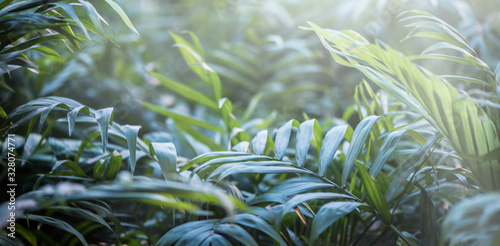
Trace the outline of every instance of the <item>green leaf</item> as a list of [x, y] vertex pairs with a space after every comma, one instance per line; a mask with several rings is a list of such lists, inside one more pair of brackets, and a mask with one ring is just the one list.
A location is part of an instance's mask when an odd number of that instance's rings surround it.
[[[203, 59], [201, 52], [196, 50], [199, 48], [193, 46], [183, 38], [179, 36], [172, 32], [169, 32], [172, 37], [176, 43], [175, 46], [177, 46], [189, 68], [200, 78], [207, 83], [211, 82], [211, 80], [216, 78], [210, 78], [209, 72], [211, 72], [213, 77], [218, 75], [207, 65]], [[221, 99], [220, 98], [220, 81], [217, 89], [212, 83], [217, 100]], [[196, 45], [202, 46], [198, 42]]]
[[[36, 237], [32, 232], [28, 230], [20, 224], [16, 224], [15, 226], [16, 232], [17, 233], [21, 234], [32, 246], [36, 246], [38, 245], [37, 242]], [[1, 245], [7, 245], [5, 244], [1, 243], [3, 244]]]
[[250, 246], [258, 246], [258, 243], [254, 240], [250, 234], [241, 227], [233, 224], [220, 224], [216, 227], [215, 228], [215, 232], [225, 234], [230, 236], [241, 243]]
[[275, 223], [275, 228], [280, 230], [282, 218], [295, 207], [298, 205], [310, 200], [322, 200], [345, 199], [352, 199], [352, 197], [347, 195], [335, 193], [327, 192], [312, 192], [308, 193], [302, 194], [297, 195], [292, 198], [286, 203], [284, 205], [282, 209], [281, 210], [280, 214], [277, 215]]
[[332, 160], [343, 138], [346, 133], [348, 126], [344, 125], [335, 127], [328, 131], [323, 141], [320, 152], [319, 159], [319, 175], [324, 176], [326, 172], [328, 166]]
[[121, 169], [122, 161], [122, 157], [121, 155], [118, 155], [110, 157], [107, 167], [106, 174], [106, 179], [109, 180], [113, 180]]
[[[218, 176], [217, 181], [219, 181], [228, 176], [241, 173], [279, 173], [277, 174], [286, 173], [299, 173], [310, 174], [310, 172], [295, 167], [279, 166], [261, 166], [257, 165], [253, 166], [249, 165], [245, 166], [235, 165], [231, 167], [219, 167], [225, 170]], [[216, 174], [217, 174], [216, 170], [208, 177], [210, 178]], [[262, 162], [258, 163], [262, 165]], [[279, 164], [277, 163], [271, 163], [274, 164]]]
[[100, 33], [104, 33], [103, 27], [100, 21], [100, 18], [102, 18], [97, 11], [93, 5], [87, 1], [83, 0], [79, 0], [86, 13], [93, 25], [93, 26], [97, 28], [97, 29]]
[[303, 167], [305, 163], [306, 158], [309, 148], [311, 141], [311, 140], [313, 133], [313, 128], [316, 120], [315, 119], [311, 119], [300, 124], [297, 134], [296, 141], [295, 155], [297, 164], [299, 167]]
[[422, 146], [413, 154], [398, 168], [396, 173], [385, 195], [386, 200], [390, 201], [396, 197], [401, 191], [407, 179], [412, 172], [419, 171], [414, 169], [426, 158], [428, 152], [437, 142], [442, 136], [441, 134], [437, 133]]
[[60, 160], [62, 161], [58, 161], [54, 164], [50, 173], [54, 173], [59, 167], [63, 165], [71, 169], [74, 173], [74, 175], [82, 177], [87, 177], [86, 173], [74, 162], [69, 160]]
[[129, 157], [129, 162], [128, 160], [131, 169], [131, 173], [133, 174], [135, 170], [136, 160], [136, 155], [137, 141], [138, 133], [141, 127], [142, 126], [125, 125], [121, 127], [126, 137], [128, 147], [130, 156]]
[[251, 155], [247, 153], [235, 152], [227, 151], [223, 151], [221, 152], [211, 152], [204, 154], [201, 155], [194, 158], [184, 165], [180, 170], [180, 172], [182, 172], [188, 169], [194, 165], [198, 163], [205, 162], [210, 160], [224, 157], [235, 156], [246, 156]]
[[380, 214], [385, 223], [391, 224], [391, 215], [386, 201], [381, 191], [381, 190], [376, 181], [368, 172], [365, 166], [356, 160], [354, 160], [355, 164], [358, 169], [361, 176], [361, 180], [368, 196], [373, 204], [378, 213]]
[[346, 153], [342, 175], [342, 184], [345, 185], [348, 178], [354, 166], [354, 161], [359, 154], [370, 132], [373, 125], [379, 117], [372, 115], [363, 119], [354, 130], [353, 137], [349, 147]]
[[438, 245], [438, 235], [439, 234], [435, 233], [439, 231], [436, 220], [437, 222], [436, 212], [432, 201], [426, 191], [425, 188], [421, 187], [420, 198], [421, 213], [420, 214], [421, 221], [420, 226], [420, 230], [422, 234], [422, 245]]
[[[218, 220], [212, 219], [211, 220], [191, 221], [175, 227], [169, 231], [159, 239], [156, 243], [158, 245], [174, 245], [176, 241], [182, 240], [183, 237], [190, 236], [191, 240], [192, 240], [203, 232], [212, 230], [217, 224]], [[188, 234], [191, 233], [191, 235]]]
[[287, 148], [289, 143], [291, 132], [292, 127], [297, 127], [297, 129], [300, 125], [301, 124], [297, 121], [292, 119], [278, 129], [275, 139], [275, 153], [276, 159], [281, 160], [282, 160], [285, 155], [286, 151]]
[[330, 202], [320, 207], [319, 211], [316, 214], [312, 222], [310, 240], [308, 245], [313, 245], [320, 234], [339, 219], [348, 214], [358, 207], [363, 203], [351, 202]]
[[157, 73], [152, 71], [148, 71], [148, 73], [155, 77], [162, 84], [171, 90], [187, 99], [200, 103], [214, 109], [219, 109], [217, 103], [212, 99], [197, 91], [192, 89], [188, 86], [184, 85], [180, 83], [167, 78]]
[[218, 101], [218, 107], [220, 111], [223, 120], [227, 128], [228, 132], [230, 132], [233, 128], [238, 127], [239, 129], [240, 125], [232, 114], [233, 107], [231, 102], [228, 98], [223, 98]]
[[268, 235], [277, 242], [281, 245], [286, 245], [286, 244], [280, 236], [270, 225], [260, 218], [256, 216], [249, 214], [239, 214], [224, 218], [222, 221], [225, 222], [234, 222], [246, 227], [252, 228], [260, 231]]
[[58, 228], [62, 230], [70, 233], [76, 236], [80, 241], [83, 245], [88, 246], [87, 242], [83, 236], [82, 234], [69, 224], [61, 220], [45, 216], [43, 216], [32, 214], [28, 214], [30, 215], [26, 215], [30, 218], [28, 219], [36, 221]]
[[106, 169], [106, 165], [105, 161], [101, 159], [102, 160], [97, 161], [97, 163], [95, 163], [93, 171], [93, 176], [94, 180], [99, 180], [103, 175]]
[[127, 26], [128, 27], [139, 36], [141, 36], [140, 35], [133, 25], [132, 23], [126, 14], [118, 4], [117, 4], [112, 0], [105, 0], [115, 11], [121, 18]]
[[371, 167], [370, 171], [370, 175], [371, 175], [376, 178], [382, 169], [386, 161], [393, 152], [396, 147], [398, 144], [402, 136], [404, 135], [405, 131], [401, 130], [397, 131], [395, 131], [390, 133], [384, 140], [380, 148], [380, 150]]
[[158, 162], [159, 163], [165, 179], [175, 179], [177, 172], [176, 173], [177, 154], [176, 149], [173, 143], [159, 143], [153, 142], [155, 143], [151, 143]]
[[71, 136], [73, 131], [74, 131], [75, 121], [76, 117], [80, 111], [88, 115], [90, 114], [90, 111], [88, 107], [83, 105], [76, 107], [70, 111], [67, 115], [68, 125], [68, 136]]
[[[267, 162], [259, 163], [258, 164], [266, 165], [270, 165], [274, 163], [279, 165], [286, 164], [290, 164], [283, 162], [278, 162], [267, 156], [254, 155], [250, 155], [246, 155], [236, 156], [227, 156], [209, 160], [204, 163], [193, 170], [194, 173], [200, 174], [205, 171], [209, 168], [222, 166], [220, 165], [228, 163], [233, 163], [236, 165], [242, 164], [244, 162], [250, 161], [261, 160], [272, 161], [271, 163]], [[232, 165], [226, 165], [225, 167], [212, 172], [213, 175], [217, 175], [231, 166]], [[252, 163], [250, 162], [244, 164], [249, 165]]]
[[109, 125], [111, 125], [113, 120], [113, 108], [103, 108], [105, 109], [100, 109], [95, 112], [95, 116], [98, 126], [99, 124], [101, 135], [101, 139], [103, 151], [105, 154], [108, 141], [108, 133]]
[[177, 122], [183, 123], [191, 125], [196, 126], [210, 130], [220, 132], [225, 132], [223, 129], [217, 126], [211, 124], [205, 121], [201, 121], [188, 116], [183, 115], [164, 108], [161, 108], [146, 102], [140, 102], [142, 105], [163, 115], [169, 117], [173, 119]]
[[80, 20], [78, 16], [71, 5], [67, 3], [60, 2], [56, 2], [55, 5], [61, 7], [69, 16], [69, 17], [75, 21], [82, 31], [87, 39], [91, 39], [89, 35], [87, 30], [83, 24]]
[[0, 105], [0, 117], [2, 118], [6, 118], [7, 116], [7, 115], [2, 107]]
[[180, 124], [176, 123], [176, 127], [186, 133], [192, 137], [196, 140], [205, 145], [211, 149], [217, 151], [221, 151], [225, 150], [225, 148], [216, 143], [210, 138], [186, 124]]
[[268, 138], [268, 134], [267, 130], [263, 130], [258, 133], [255, 138], [252, 139], [252, 144], [253, 150], [256, 155], [263, 155], [266, 147], [266, 145]]

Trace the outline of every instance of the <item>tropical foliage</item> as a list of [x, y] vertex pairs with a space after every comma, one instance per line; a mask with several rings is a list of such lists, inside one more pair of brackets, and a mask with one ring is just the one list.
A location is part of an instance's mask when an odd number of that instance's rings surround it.
[[[487, 2], [488, 10], [479, 3], [446, 0], [412, 3], [385, 1], [317, 1], [313, 5], [291, 1], [207, 1], [136, 1], [8, 0], [0, 3], [0, 62], [2, 158], [2, 186], [15, 185], [15, 239], [10, 224], [10, 193], [1, 206], [0, 245], [405, 245], [497, 245], [500, 241], [499, 201], [500, 173], [500, 103], [498, 50], [500, 5]], [[462, 14], [459, 19], [446, 13], [450, 7]], [[211, 16], [203, 10], [208, 7], [214, 10]]]

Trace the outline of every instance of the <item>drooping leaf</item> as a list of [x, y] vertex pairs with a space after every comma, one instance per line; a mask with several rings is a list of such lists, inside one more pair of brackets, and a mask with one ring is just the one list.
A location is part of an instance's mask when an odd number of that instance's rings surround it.
[[331, 202], [322, 206], [316, 214], [313, 220], [311, 228], [311, 234], [309, 244], [313, 245], [320, 234], [339, 219], [348, 214], [358, 207], [362, 203], [352, 202]]
[[95, 111], [95, 115], [96, 121], [100, 128], [102, 145], [103, 151], [105, 153], [107, 147], [108, 141], [108, 133], [109, 125], [112, 124], [113, 118], [113, 108], [106, 108]]
[[216, 102], [212, 99], [197, 91], [185, 85], [167, 78], [157, 73], [152, 71], [148, 71], [151, 75], [155, 77], [158, 81], [169, 89], [182, 96], [188, 99], [202, 104], [214, 109], [219, 109]]
[[138, 134], [140, 127], [142, 126], [125, 125], [121, 127], [126, 137], [128, 147], [130, 156], [129, 157], [129, 162], [128, 160], [131, 169], [131, 173], [133, 174], [135, 170], [136, 160], [136, 152], [137, 144], [136, 146]]
[[75, 122], [76, 117], [80, 111], [88, 115], [90, 114], [90, 111], [88, 107], [83, 105], [76, 107], [70, 111], [67, 115], [68, 125], [68, 136], [71, 136], [74, 130]]
[[127, 26], [130, 29], [139, 36], [141, 36], [140, 35], [126, 14], [120, 6], [112, 0], [105, 0], [114, 10], [121, 18]]
[[177, 155], [176, 149], [173, 143], [151, 143], [161, 168], [165, 179], [175, 179], [176, 175], [176, 171]]
[[281, 221], [285, 214], [291, 211], [291, 209], [304, 202], [311, 200], [318, 200], [347, 199], [353, 199], [353, 197], [343, 194], [334, 193], [328, 192], [309, 192], [311, 193], [306, 193], [297, 195], [292, 198], [285, 204], [281, 210], [281, 212], [277, 217], [275, 222], [275, 226], [278, 230], [281, 226]]
[[171, 118], [178, 122], [187, 124], [204, 128], [209, 130], [221, 132], [225, 131], [219, 127], [209, 123], [205, 121], [198, 120], [191, 117], [176, 113], [170, 110], [163, 108], [161, 108], [145, 102], [141, 102], [142, 105], [163, 115]]
[[264, 131], [260, 131], [252, 141], [253, 150], [256, 155], [263, 155], [264, 153], [268, 137], [268, 133], [267, 130], [262, 130]]
[[83, 235], [77, 230], [69, 224], [61, 220], [54, 218], [53, 218], [46, 216], [42, 216], [33, 214], [29, 214], [28, 216], [29, 220], [32, 220], [40, 222], [60, 229], [64, 231], [68, 232], [76, 236], [80, 241], [83, 245], [87, 246], [88, 244]]

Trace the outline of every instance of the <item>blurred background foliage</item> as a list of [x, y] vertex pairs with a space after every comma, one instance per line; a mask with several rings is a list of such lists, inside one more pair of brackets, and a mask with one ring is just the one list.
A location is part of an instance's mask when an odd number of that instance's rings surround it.
[[[107, 1], [89, 1], [101, 17], [96, 17], [83, 6], [88, 1], [53, 1], [72, 4], [53, 6], [71, 26], [74, 33], [46, 34], [51, 37], [14, 56], [11, 47], [38, 37], [42, 31], [32, 30], [18, 40], [9, 39], [13, 33], [5, 10], [11, 5], [24, 1], [3, 1], [0, 17], [2, 30], [0, 107], [2, 111], [2, 133], [17, 133], [19, 141], [16, 152], [24, 159], [17, 178], [24, 181], [23, 197], [40, 203], [27, 208], [35, 221], [68, 231], [61, 244], [87, 243], [63, 223], [66, 214], [79, 214], [86, 222], [67, 221], [90, 242], [119, 242], [131, 245], [187, 243], [192, 229], [200, 228], [199, 236], [213, 230], [210, 240], [215, 245], [261, 242], [268, 244], [373, 244], [424, 245], [443, 244], [462, 245], [498, 242], [499, 223], [481, 216], [483, 232], [477, 234], [452, 226], [465, 219], [470, 228], [479, 214], [497, 215], [498, 194], [475, 196], [486, 191], [498, 191], [498, 180], [477, 180], [493, 169], [476, 171], [470, 156], [460, 152], [451, 138], [436, 133], [446, 131], [424, 121], [395, 95], [384, 91], [355, 68], [338, 65], [319, 38], [321, 30], [302, 30], [310, 22], [325, 28], [337, 30], [353, 29], [372, 43], [400, 51], [405, 58], [434, 54], [441, 48], [429, 33], [448, 27], [426, 23], [424, 19], [404, 21], [400, 13], [414, 9], [426, 11], [457, 29], [484, 67], [439, 58], [411, 60], [419, 69], [442, 76], [483, 111], [494, 126], [491, 134], [498, 136], [499, 123], [500, 31], [500, 1], [422, 0], [299, 1], [295, 0], [214, 0], [206, 1], [116, 0], [128, 18]], [[23, 230], [23, 244], [36, 239], [50, 245], [50, 230]], [[316, 219], [315, 213], [323, 215], [343, 207], [341, 218], [331, 218], [331, 223]], [[31, 112], [26, 103], [43, 112], [39, 123], [25, 116]], [[499, 159], [498, 151], [489, 144], [490, 157], [478, 156], [492, 163]], [[28, 1], [43, 7], [25, 10], [28, 15], [45, 11], [45, 1]], [[452, 48], [438, 53], [448, 57], [465, 52]], [[94, 230], [107, 226], [112, 232], [101, 238]], [[419, 31], [429, 31], [420, 37], [408, 37]], [[228, 164], [246, 166], [242, 169], [230, 168]], [[335, 147], [331, 150], [322, 150], [322, 144]], [[456, 44], [455, 36], [447, 44]], [[20, 222], [21, 229], [30, 223]]]
[[[139, 36], [130, 31], [121, 21], [119, 16], [108, 14], [113, 10], [104, 2], [93, 3], [114, 29], [106, 31], [110, 39], [102, 45], [91, 42], [82, 44], [82, 52], [72, 53], [68, 50], [61, 50], [62, 57], [44, 56], [34, 52], [29, 53], [30, 59], [39, 66], [39, 75], [20, 70], [4, 78], [9, 86], [19, 88], [17, 96], [6, 90], [2, 92], [4, 110], [9, 111], [27, 100], [46, 95], [70, 96], [88, 106], [112, 105], [120, 112], [118, 121], [131, 123], [150, 122], [144, 129], [159, 130], [154, 113], [144, 111], [136, 100], [143, 100], [163, 106], [194, 109], [159, 84], [146, 70], [152, 70], [195, 88], [201, 87], [174, 47], [169, 31], [181, 34], [187, 30], [197, 35], [204, 47], [207, 63], [221, 76], [225, 96], [233, 101], [239, 112], [245, 112], [246, 107], [253, 99], [259, 108], [255, 113], [260, 117], [268, 116], [274, 111], [277, 118], [282, 121], [292, 118], [300, 118], [303, 113], [320, 118], [340, 117], [346, 107], [352, 104], [353, 87], [362, 79], [360, 74], [349, 68], [333, 66], [333, 62], [321, 47], [316, 37], [297, 28], [308, 21], [334, 29], [354, 29], [372, 40], [376, 39], [385, 42], [409, 55], [419, 53], [431, 44], [424, 39], [400, 42], [410, 30], [398, 21], [397, 15], [407, 9], [421, 9], [437, 16], [458, 29], [466, 37], [481, 59], [491, 67], [496, 67], [499, 58], [493, 55], [498, 51], [498, 12], [499, 4], [491, 1], [449, 1], [445, 0], [413, 1], [318, 1], [313, 4], [300, 1], [182, 1], [127, 1], [119, 2], [139, 31]], [[439, 67], [439, 73], [451, 73], [460, 69], [455, 63]], [[53, 48], [61, 44], [55, 42], [47, 45]]]

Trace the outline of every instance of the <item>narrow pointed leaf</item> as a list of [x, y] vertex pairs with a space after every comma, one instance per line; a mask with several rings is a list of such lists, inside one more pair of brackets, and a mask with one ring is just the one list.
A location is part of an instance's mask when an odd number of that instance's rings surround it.
[[373, 125], [379, 117], [372, 115], [363, 119], [358, 125], [354, 131], [352, 140], [348, 150], [347, 150], [342, 173], [342, 183], [344, 186], [354, 166], [354, 161], [359, 154], [370, 132]]
[[363, 204], [362, 203], [352, 202], [331, 202], [322, 206], [316, 214], [312, 222], [311, 230], [311, 234], [309, 244], [313, 245], [316, 240], [320, 235], [325, 230], [339, 219], [348, 214], [358, 207], [358, 206]]
[[77, 230], [69, 224], [61, 220], [45, 216], [42, 216], [33, 214], [29, 214], [28, 216], [29, 220], [32, 220], [40, 222], [60, 229], [64, 231], [68, 232], [76, 236], [80, 241], [83, 245], [88, 246], [87, 242], [82, 234]]
[[164, 176], [167, 179], [171, 179], [175, 178], [176, 170], [177, 154], [175, 146], [171, 143], [151, 143], [159, 163]]
[[306, 157], [308, 152], [312, 137], [314, 124], [316, 120], [315, 119], [311, 119], [302, 123], [299, 127], [297, 134], [296, 141], [296, 147], [295, 152], [297, 164], [299, 167], [303, 167], [305, 163]]
[[121, 169], [122, 161], [122, 156], [120, 155], [116, 155], [118, 156], [112, 156], [109, 161], [107, 166], [106, 173], [106, 179], [109, 180], [113, 180]]
[[375, 208], [382, 218], [386, 223], [391, 223], [391, 215], [386, 201], [375, 179], [368, 172], [365, 166], [356, 160], [354, 160], [355, 164], [359, 171], [361, 178], [361, 180], [368, 196], [373, 204]]
[[264, 153], [268, 137], [268, 133], [267, 130], [262, 130], [264, 131], [260, 131], [254, 139], [252, 139], [252, 146], [253, 150], [256, 155], [263, 155]]
[[141, 127], [142, 126], [125, 125], [121, 127], [126, 137], [128, 147], [130, 156], [128, 161], [131, 169], [131, 173], [133, 174], [135, 170], [136, 160], [136, 152], [138, 132]]
[[380, 151], [375, 159], [375, 160], [371, 167], [370, 171], [370, 175], [371, 175], [376, 178], [382, 169], [385, 162], [393, 152], [396, 147], [398, 144], [402, 136], [404, 135], [405, 131], [394, 131], [389, 134], [384, 140], [381, 147], [380, 146]]
[[68, 135], [71, 136], [73, 131], [74, 131], [75, 121], [76, 117], [80, 111], [88, 115], [90, 114], [89, 108], [86, 106], [82, 105], [73, 109], [67, 114], [68, 126]]
[[347, 125], [342, 125], [344, 126], [339, 126], [335, 127], [328, 131], [323, 141], [320, 152], [319, 159], [319, 175], [323, 176], [326, 172], [328, 166], [332, 160], [341, 142], [344, 138], [344, 136], [348, 127]]
[[139, 36], [141, 36], [140, 35], [126, 14], [120, 6], [112, 0], [105, 0], [115, 11], [121, 18], [127, 26], [130, 29]]
[[97, 110], [95, 113], [95, 117], [98, 124], [100, 128], [102, 145], [103, 151], [105, 153], [108, 141], [108, 133], [109, 125], [112, 124], [113, 116], [113, 108], [105, 108], [103, 109]]
[[286, 124], [279, 128], [276, 134], [275, 141], [275, 153], [276, 159], [281, 160], [282, 160], [286, 152], [289, 143], [291, 132], [292, 127], [299, 127], [300, 123], [295, 120], [291, 120], [286, 123]]

